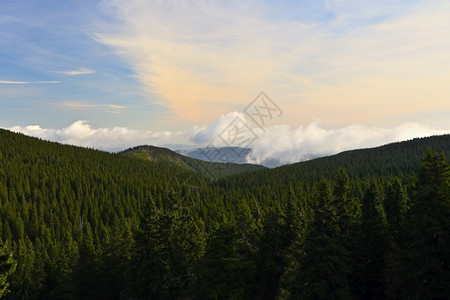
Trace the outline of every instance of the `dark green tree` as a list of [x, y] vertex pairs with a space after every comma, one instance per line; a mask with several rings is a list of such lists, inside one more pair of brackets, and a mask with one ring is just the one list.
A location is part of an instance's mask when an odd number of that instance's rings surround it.
[[74, 280], [74, 294], [77, 298], [90, 299], [98, 299], [99, 295], [98, 295], [100, 286], [99, 281], [99, 259], [97, 251], [94, 244], [94, 240], [92, 230], [89, 223], [84, 223], [84, 232], [79, 251], [79, 255], [78, 262], [75, 268], [73, 282]]
[[361, 291], [359, 296], [364, 299], [381, 299], [385, 297], [386, 279], [386, 260], [390, 247], [390, 241], [388, 231], [388, 226], [379, 189], [376, 183], [372, 183], [366, 192], [363, 199], [362, 208], [361, 237], [362, 246], [358, 249], [361, 251], [358, 255], [360, 261]]
[[304, 255], [300, 263], [299, 273], [297, 279], [297, 288], [291, 293], [293, 298], [306, 299], [349, 299], [348, 273], [349, 269], [346, 263], [348, 253], [342, 243], [337, 214], [330, 183], [326, 180], [322, 179], [317, 188], [318, 192], [315, 208], [314, 220], [308, 229], [304, 247]]
[[277, 299], [288, 299], [291, 295], [291, 291], [293, 291], [296, 284], [295, 277], [299, 270], [300, 262], [303, 255], [303, 246], [306, 235], [307, 225], [312, 218], [312, 213], [311, 209], [307, 203], [303, 194], [298, 199], [292, 187], [290, 190], [290, 195], [284, 208], [285, 224], [285, 228], [278, 228], [281, 230], [285, 231], [285, 243], [286, 243], [283, 256], [283, 273], [279, 280], [279, 288], [276, 295]]
[[359, 199], [358, 199], [351, 194], [351, 188], [349, 176], [344, 169], [340, 169], [338, 174], [335, 176], [334, 193], [336, 210], [338, 218], [338, 224], [340, 229], [341, 241], [349, 256], [341, 257], [348, 260], [345, 262], [349, 267], [349, 283], [350, 289], [353, 295], [360, 284], [360, 277], [358, 273], [358, 266], [356, 257], [359, 255], [358, 249], [360, 246], [360, 242], [359, 233], [361, 217], [361, 207]]
[[450, 173], [449, 166], [444, 155], [428, 150], [419, 171], [417, 188], [410, 219], [406, 222], [407, 240], [400, 273], [402, 278], [404, 296], [415, 299], [444, 299], [449, 297], [450, 293], [450, 244]]
[[386, 213], [386, 217], [389, 225], [390, 230], [393, 236], [397, 239], [401, 233], [403, 227], [409, 204], [409, 198], [407, 193], [402, 183], [399, 178], [395, 178], [393, 182], [389, 185], [385, 202]]
[[8, 288], [9, 286], [8, 277], [14, 272], [16, 267], [16, 263], [13, 257], [13, 255], [11, 251], [9, 251], [5, 245], [1, 246], [0, 247], [0, 298], [8, 294], [9, 290]]
[[198, 274], [199, 278], [197, 295], [199, 299], [240, 299], [253, 298], [251, 294], [252, 287], [249, 284], [249, 278], [245, 275], [247, 272], [246, 267], [248, 257], [242, 255], [242, 242], [240, 238], [240, 234], [235, 224], [229, 223], [224, 223], [212, 233], [208, 240], [205, 254], [200, 261], [198, 269]]
[[192, 296], [195, 280], [194, 268], [197, 262], [204, 253], [205, 241], [204, 235], [189, 217], [180, 210], [176, 210], [177, 204], [176, 199], [171, 199], [167, 207], [163, 210], [157, 208], [152, 200], [146, 201], [139, 229], [135, 237], [135, 245], [131, 260], [130, 281], [127, 293], [133, 297], [140, 299], [175, 299], [188, 298]]

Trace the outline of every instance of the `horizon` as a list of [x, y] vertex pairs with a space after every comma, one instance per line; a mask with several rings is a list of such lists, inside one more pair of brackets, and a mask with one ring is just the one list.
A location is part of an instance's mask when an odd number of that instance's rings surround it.
[[361, 3], [354, 1], [281, 1], [274, 4], [267, 1], [229, 2], [209, 1], [200, 3], [192, 1], [54, 1], [36, 2], [7, 0], [0, 3], [0, 127], [48, 140], [109, 151], [114, 151], [140, 145], [189, 144], [197, 147], [248, 146], [254, 150], [254, 162], [272, 158], [294, 163], [303, 155], [326, 153], [334, 154], [345, 150], [372, 147], [415, 138], [450, 133], [450, 87], [447, 83], [450, 79], [450, 47], [448, 33], [450, 29], [450, 3], [443, 1], [383, 1]]

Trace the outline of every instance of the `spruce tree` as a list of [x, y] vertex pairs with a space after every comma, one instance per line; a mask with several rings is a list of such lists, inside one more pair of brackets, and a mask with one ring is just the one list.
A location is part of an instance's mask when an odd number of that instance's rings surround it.
[[364, 195], [362, 206], [361, 239], [362, 244], [360, 250], [359, 256], [361, 264], [360, 268], [361, 274], [361, 292], [360, 297], [366, 299], [379, 299], [384, 298], [386, 285], [386, 258], [389, 253], [390, 245], [390, 241], [388, 231], [388, 227], [379, 189], [376, 183], [372, 183]]
[[387, 197], [385, 201], [386, 215], [390, 230], [392, 234], [397, 239], [401, 233], [402, 227], [403, 227], [407, 211], [408, 211], [409, 200], [408, 195], [402, 183], [399, 178], [395, 178], [393, 182], [388, 187]]
[[8, 278], [15, 270], [16, 266], [16, 263], [11, 252], [9, 251], [5, 245], [1, 246], [0, 247], [0, 298], [8, 294], [9, 292], [9, 288], [8, 290], [9, 285]]
[[198, 282], [197, 297], [200, 299], [239, 299], [254, 298], [251, 294], [251, 288], [248, 284], [248, 278], [242, 275], [246, 273], [245, 266], [247, 257], [242, 254], [242, 246], [236, 225], [232, 223], [223, 223], [212, 234], [209, 238], [207, 243], [206, 252], [199, 262], [198, 273], [199, 278]]
[[175, 299], [192, 297], [196, 279], [194, 268], [197, 262], [204, 253], [205, 237], [190, 217], [180, 211], [176, 210], [176, 199], [172, 199], [165, 210], [159, 210], [150, 198], [145, 205], [140, 227], [135, 237], [135, 245], [131, 260], [130, 279], [127, 293], [131, 296], [140, 299]]
[[337, 214], [330, 183], [323, 179], [318, 186], [317, 202], [315, 208], [314, 220], [308, 229], [304, 247], [304, 255], [300, 262], [299, 272], [297, 278], [297, 286], [291, 294], [294, 299], [349, 299], [348, 274], [349, 269], [346, 263], [348, 253], [342, 243]]
[[404, 297], [430, 299], [441, 299], [448, 298], [450, 294], [450, 242], [450, 171], [449, 166], [444, 155], [428, 150], [419, 171], [417, 190], [409, 220], [406, 225], [407, 235], [406, 248], [404, 252], [400, 274], [402, 278]]
[[360, 285], [360, 277], [358, 273], [358, 266], [357, 259], [355, 259], [359, 254], [358, 248], [360, 243], [359, 234], [361, 215], [361, 207], [359, 199], [358, 199], [351, 195], [350, 179], [345, 169], [340, 169], [338, 174], [335, 177], [334, 194], [339, 225], [342, 245], [346, 250], [348, 254], [346, 257], [342, 257], [349, 267], [349, 284], [351, 293], [354, 294]]

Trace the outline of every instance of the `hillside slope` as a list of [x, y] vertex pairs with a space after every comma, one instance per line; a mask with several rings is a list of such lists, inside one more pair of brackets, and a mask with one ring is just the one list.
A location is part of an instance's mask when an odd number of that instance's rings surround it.
[[[424, 155], [428, 147], [440, 153], [443, 152], [448, 158], [450, 155], [450, 135], [442, 135], [423, 138], [418, 138], [407, 141], [393, 143], [373, 148], [346, 151], [335, 155], [313, 159], [309, 161], [301, 162], [283, 166], [254, 173], [252, 176], [245, 176], [246, 186], [256, 186], [285, 185], [294, 184], [300, 182], [311, 182], [319, 180], [322, 177], [334, 177], [340, 168], [346, 169], [350, 177], [363, 179], [371, 177], [392, 176], [407, 176], [416, 173]], [[229, 178], [221, 180], [219, 184], [226, 186], [238, 188], [245, 178], [239, 175]]]
[[175, 165], [188, 169], [193, 170], [210, 179], [215, 180], [224, 177], [246, 172], [261, 170], [266, 169], [266, 167], [252, 164], [247, 164], [227, 163], [206, 161], [185, 156], [168, 149], [154, 146], [144, 145], [128, 149], [119, 153], [121, 154], [136, 157], [146, 160]]

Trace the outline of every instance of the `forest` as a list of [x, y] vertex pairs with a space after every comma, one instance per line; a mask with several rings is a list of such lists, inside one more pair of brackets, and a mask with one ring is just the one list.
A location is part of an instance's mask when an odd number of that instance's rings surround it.
[[0, 129], [0, 297], [8, 299], [450, 299], [450, 166], [446, 157], [450, 154], [450, 135], [422, 138], [369, 149], [356, 150], [272, 169], [253, 170], [213, 180], [191, 168], [164, 161], [150, 160], [122, 153], [111, 153], [45, 141]]

